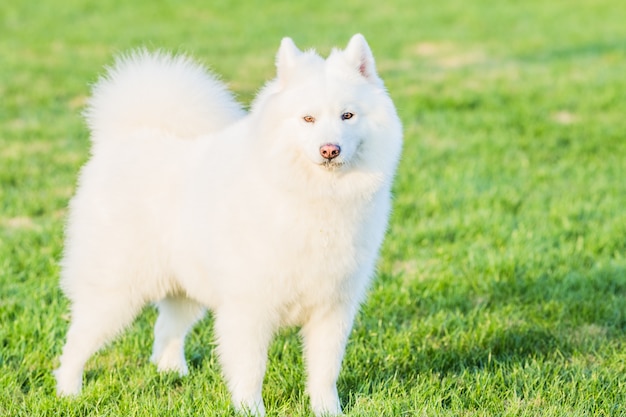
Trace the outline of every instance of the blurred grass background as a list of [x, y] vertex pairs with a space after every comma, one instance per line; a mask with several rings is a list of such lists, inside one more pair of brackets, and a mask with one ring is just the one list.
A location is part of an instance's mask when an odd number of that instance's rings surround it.
[[[56, 365], [67, 326], [67, 303], [58, 288], [58, 265], [67, 203], [73, 192], [78, 170], [89, 154], [87, 131], [80, 114], [91, 84], [118, 53], [142, 46], [190, 53], [222, 76], [246, 104], [265, 81], [274, 76], [274, 55], [282, 37], [291, 36], [302, 49], [314, 47], [324, 55], [359, 31], [366, 36], [405, 126], [405, 149], [395, 188], [395, 210], [380, 262], [379, 274], [352, 334], [338, 388], [347, 414], [357, 416], [592, 416], [624, 415], [626, 400], [626, 6], [619, 0], [528, 1], [524, 2], [486, 0], [297, 2], [106, 1], [44, 0], [37, 2], [2, 2], [0, 15], [0, 416], [230, 415], [229, 401], [213, 351], [210, 318], [197, 325], [186, 348], [192, 371], [186, 379], [160, 374], [148, 363], [154, 314], [149, 308], [122, 338], [88, 362], [84, 395], [74, 401], [56, 399], [51, 371]], [[274, 342], [264, 392], [270, 415], [308, 415], [298, 339], [294, 331], [286, 331]]]

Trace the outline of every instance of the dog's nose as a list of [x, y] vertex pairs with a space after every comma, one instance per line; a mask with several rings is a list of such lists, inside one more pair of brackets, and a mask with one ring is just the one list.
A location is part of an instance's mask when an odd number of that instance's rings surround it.
[[326, 144], [320, 147], [320, 153], [322, 157], [330, 161], [331, 160], [335, 158], [340, 154], [341, 150], [340, 146], [333, 144]]

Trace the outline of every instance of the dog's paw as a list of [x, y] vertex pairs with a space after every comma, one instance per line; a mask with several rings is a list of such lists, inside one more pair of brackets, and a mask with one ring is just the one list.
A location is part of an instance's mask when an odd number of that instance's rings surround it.
[[53, 371], [53, 375], [54, 375], [57, 383], [56, 388], [57, 396], [62, 397], [74, 397], [80, 394], [82, 383], [82, 373], [69, 372], [65, 371], [62, 367]]
[[178, 350], [174, 351], [166, 349], [159, 355], [153, 354], [151, 358], [151, 362], [155, 364], [159, 372], [173, 372], [178, 374], [181, 376], [186, 376], [189, 372], [188, 367], [184, 357], [180, 354]]
[[309, 393], [311, 403], [311, 407], [316, 417], [323, 417], [338, 416], [342, 415], [341, 405], [337, 393], [336, 388], [333, 387], [323, 391], [319, 390]]

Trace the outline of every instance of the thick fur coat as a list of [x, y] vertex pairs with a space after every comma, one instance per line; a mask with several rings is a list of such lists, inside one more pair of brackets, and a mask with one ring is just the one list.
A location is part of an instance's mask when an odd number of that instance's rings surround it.
[[390, 210], [390, 190], [401, 149], [402, 129], [394, 107], [377, 73], [369, 46], [361, 35], [354, 35], [345, 50], [336, 50], [325, 60], [312, 51], [300, 52], [288, 37], [283, 40], [277, 56], [277, 77], [263, 88], [246, 114], [221, 82], [187, 57], [140, 51], [121, 58], [95, 86], [86, 114], [92, 137], [92, 155], [80, 174], [79, 186], [70, 206], [60, 284], [71, 303], [71, 323], [56, 375], [59, 395], [74, 395], [80, 392], [84, 364], [90, 356], [127, 326], [147, 303], [156, 302], [159, 308], [152, 359], [160, 370], [187, 373], [184, 351], [184, 337], [208, 307], [214, 312], [217, 353], [236, 408], [261, 415], [265, 412], [261, 392], [268, 347], [275, 332], [283, 326], [301, 326], [307, 374], [307, 390], [316, 415], [341, 413], [336, 385], [345, 346], [356, 313], [372, 277]]

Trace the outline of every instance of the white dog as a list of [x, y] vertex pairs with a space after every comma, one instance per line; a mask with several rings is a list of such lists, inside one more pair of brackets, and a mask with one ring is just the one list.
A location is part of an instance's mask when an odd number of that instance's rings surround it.
[[363, 36], [356, 34], [344, 50], [334, 50], [325, 61], [313, 51], [301, 52], [288, 37], [283, 40], [277, 55], [277, 77], [263, 88], [246, 115], [221, 83], [186, 57], [141, 51], [122, 58], [95, 87], [86, 114], [92, 133], [92, 157], [82, 170], [77, 193], [71, 202], [60, 284], [71, 301], [72, 320], [56, 377], [59, 395], [76, 395], [80, 390], [84, 365], [90, 356], [124, 329], [148, 302], [156, 302], [159, 308], [152, 359], [161, 371], [188, 372], [183, 349], [186, 334], [208, 307], [214, 314], [219, 359], [236, 408], [259, 415], [265, 414], [261, 391], [269, 345], [277, 329], [284, 326], [301, 326], [311, 406], [317, 415], [341, 413], [336, 384], [347, 338], [373, 272], [390, 210], [390, 190], [402, 146], [402, 129], [396, 111], [375, 69], [373, 55]]

